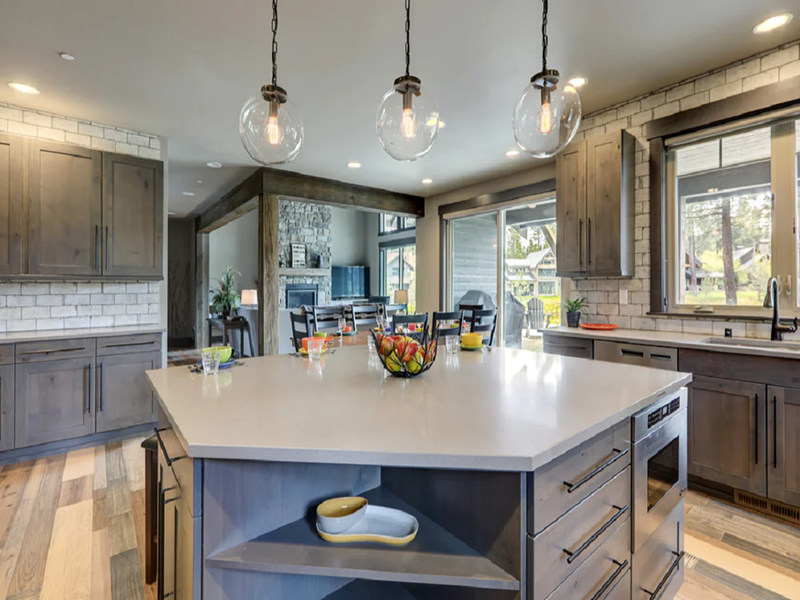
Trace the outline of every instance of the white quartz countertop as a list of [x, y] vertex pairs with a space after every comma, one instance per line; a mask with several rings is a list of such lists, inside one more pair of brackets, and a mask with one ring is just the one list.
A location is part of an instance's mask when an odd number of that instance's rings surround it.
[[494, 349], [448, 356], [442, 351], [430, 371], [412, 380], [391, 377], [369, 356], [366, 346], [343, 347], [317, 363], [291, 355], [246, 359], [243, 364], [210, 376], [192, 373], [184, 366], [147, 372], [162, 407], [191, 457], [202, 458], [521, 471], [533, 470], [688, 383], [692, 375], [511, 349]]
[[[599, 340], [645, 344], [658, 346], [699, 349], [708, 351], [782, 358], [800, 359], [800, 349], [789, 346], [780, 347], [782, 342], [774, 342], [775, 347], [747, 346], [747, 338], [737, 338], [738, 345], [721, 344], [708, 342], [708, 338], [718, 338], [719, 336], [678, 332], [624, 329], [620, 328], [608, 331], [590, 330], [582, 328], [571, 328], [562, 326], [546, 329], [543, 335], [557, 335], [580, 338], [587, 338]], [[769, 340], [752, 340], [755, 344], [767, 342]]]
[[152, 333], [163, 333], [164, 329], [158, 325], [140, 325], [138, 326], [128, 326], [93, 328], [48, 330], [36, 331], [5, 332], [0, 334], [0, 344], [33, 341], [46, 341], [64, 339], [82, 338], [103, 337]]

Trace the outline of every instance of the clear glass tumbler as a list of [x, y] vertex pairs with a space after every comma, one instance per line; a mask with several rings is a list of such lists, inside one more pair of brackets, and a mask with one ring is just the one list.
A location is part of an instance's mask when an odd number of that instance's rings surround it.
[[459, 346], [459, 335], [449, 335], [445, 337], [445, 341], [446, 347], [448, 354], [454, 354], [458, 352]]
[[218, 373], [220, 362], [220, 352], [218, 348], [207, 348], [202, 351], [202, 365], [204, 374], [213, 375]]
[[319, 361], [325, 344], [325, 338], [314, 338], [308, 341], [308, 355], [310, 359], [315, 361]]
[[345, 326], [346, 326], [346, 321], [344, 317], [339, 317], [337, 321], [337, 324], [338, 332], [340, 336], [343, 334]]

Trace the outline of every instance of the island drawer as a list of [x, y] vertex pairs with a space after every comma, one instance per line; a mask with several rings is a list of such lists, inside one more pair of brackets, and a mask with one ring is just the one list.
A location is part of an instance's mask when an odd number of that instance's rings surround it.
[[628, 418], [532, 473], [528, 475], [528, 496], [530, 504], [528, 512], [528, 533], [537, 534], [573, 507], [630, 464], [630, 448], [631, 426]]
[[171, 470], [177, 483], [181, 490], [181, 495], [189, 508], [193, 517], [202, 516], [202, 461], [189, 458], [173, 428], [157, 429], [159, 444], [159, 453], [165, 463]]
[[[588, 559], [578, 568], [549, 596], [546, 600], [590, 600], [621, 599], [630, 600], [630, 518], [615, 526], [616, 528], [607, 541], [594, 551]], [[533, 587], [533, 594], [531, 600], [537, 600], [545, 596], [539, 594], [538, 582]]]
[[154, 333], [152, 334], [139, 334], [98, 338], [97, 343], [97, 355], [102, 356], [121, 354], [126, 354], [134, 352], [140, 352], [157, 351], [161, 349], [161, 333]]
[[14, 348], [13, 344], [8, 344], [6, 345], [0, 345], [0, 365], [13, 364], [14, 360]]
[[543, 350], [545, 353], [571, 357], [592, 359], [593, 355], [593, 341], [590, 339], [581, 339], [569, 336], [551, 335], [544, 334], [543, 339]]
[[544, 598], [564, 581], [590, 557], [592, 553], [604, 544], [622, 523], [628, 532], [628, 544], [630, 537], [630, 502], [631, 484], [630, 467], [622, 471], [545, 530], [528, 541], [528, 555], [532, 561], [532, 574], [537, 597]]
[[685, 562], [683, 545], [685, 516], [683, 499], [681, 500], [636, 553], [632, 556], [632, 599], [637, 600], [648, 600], [652, 597], [657, 598], [674, 598], [684, 579]]
[[26, 342], [16, 344], [16, 363], [30, 363], [65, 359], [70, 358], [94, 357], [95, 351], [95, 339], [90, 338], [82, 339], [63, 339], [46, 341]]

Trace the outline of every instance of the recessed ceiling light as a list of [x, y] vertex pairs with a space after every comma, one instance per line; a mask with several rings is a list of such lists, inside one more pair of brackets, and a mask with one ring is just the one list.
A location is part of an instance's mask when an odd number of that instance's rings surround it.
[[40, 93], [38, 89], [30, 85], [18, 82], [11, 82], [7, 85], [13, 89], [22, 93], [36, 95]]
[[222, 167], [222, 163], [215, 161], [211, 161], [206, 163], [208, 168], [213, 168], [217, 169]]
[[69, 53], [65, 52], [59, 52], [59, 56], [64, 60], [69, 61], [73, 61], [75, 60], [75, 56]]
[[198, 184], [202, 184], [205, 182], [201, 179], [197, 179], [196, 182]]
[[768, 33], [787, 24], [792, 20], [793, 16], [790, 12], [784, 14], [776, 15], [768, 18], [757, 24], [753, 29], [753, 33], [757, 34]]
[[186, 191], [185, 191], [181, 193], [183, 194], [181, 195], [186, 196], [194, 196], [195, 194], [194, 192]]
[[520, 152], [519, 150], [510, 150], [505, 153], [505, 156], [509, 158], [513, 158], [519, 156]]
[[582, 87], [584, 85], [588, 82], [588, 78], [579, 76], [569, 79], [568, 82], [569, 84], [576, 88]]
[[430, 178], [425, 178], [421, 180], [421, 183], [425, 185], [428, 185], [433, 183], [433, 180]]
[[351, 161], [347, 163], [347, 167], [351, 169], [360, 169], [362, 165], [360, 162], [355, 161]]
[[710, 193], [715, 193], [719, 191], [719, 188], [713, 187], [712, 188], [708, 188], [707, 192]]

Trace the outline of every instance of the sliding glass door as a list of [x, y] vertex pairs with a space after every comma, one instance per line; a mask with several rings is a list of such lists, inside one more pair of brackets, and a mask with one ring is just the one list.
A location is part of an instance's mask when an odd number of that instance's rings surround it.
[[529, 198], [491, 210], [455, 216], [446, 221], [447, 243], [447, 305], [456, 310], [460, 304], [481, 304], [486, 308], [496, 308], [498, 312], [498, 325], [495, 344], [530, 349], [541, 349], [541, 331], [545, 326], [559, 324], [561, 283], [556, 274], [555, 240], [557, 234], [555, 224], [555, 197], [549, 196]]

